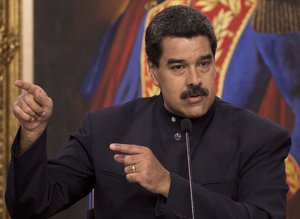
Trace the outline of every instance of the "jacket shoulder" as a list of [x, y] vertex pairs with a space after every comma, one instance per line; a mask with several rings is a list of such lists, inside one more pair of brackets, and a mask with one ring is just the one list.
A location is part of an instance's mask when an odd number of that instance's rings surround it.
[[158, 96], [153, 96], [155, 97], [138, 98], [124, 104], [107, 107], [88, 113], [88, 116], [93, 127], [94, 126], [113, 124], [118, 125], [116, 124], [123, 125], [128, 124], [133, 121], [135, 117], [145, 115], [150, 111], [151, 111], [154, 106], [158, 100]]
[[229, 124], [233, 124], [240, 125], [242, 129], [250, 128], [254, 128], [257, 132], [260, 128], [266, 128], [265, 132], [266, 131], [271, 129], [272, 130], [278, 130], [278, 129], [287, 131], [282, 127], [278, 124], [261, 116], [254, 112], [248, 109], [242, 107], [236, 106], [230, 103], [224, 101], [218, 98], [216, 100], [216, 115], [223, 118], [223, 120], [229, 123]]

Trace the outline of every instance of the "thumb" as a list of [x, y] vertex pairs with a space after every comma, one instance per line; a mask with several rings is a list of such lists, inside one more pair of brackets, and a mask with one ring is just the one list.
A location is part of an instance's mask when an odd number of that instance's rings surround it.
[[36, 89], [33, 95], [34, 99], [37, 103], [43, 107], [50, 108], [51, 108], [53, 104], [52, 105], [52, 101], [51, 98], [49, 98], [46, 92], [41, 88], [40, 89]]

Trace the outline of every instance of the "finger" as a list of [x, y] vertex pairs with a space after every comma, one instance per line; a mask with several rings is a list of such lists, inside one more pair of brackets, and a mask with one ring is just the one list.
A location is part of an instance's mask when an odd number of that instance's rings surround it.
[[33, 117], [37, 116], [36, 112], [32, 110], [28, 104], [24, 101], [24, 97], [23, 96], [21, 97], [16, 101], [15, 105], [19, 106], [24, 112], [32, 117]]
[[[19, 112], [20, 116], [16, 118], [20, 119], [26, 121], [26, 122], [36, 120], [42, 120], [45, 115], [45, 112], [34, 109], [31, 108], [33, 107], [29, 105], [24, 101], [24, 97], [23, 95], [19, 97], [17, 101], [15, 101], [13, 105], [15, 116], [17, 112], [18, 114]], [[40, 108], [41, 108], [37, 103], [36, 105]], [[31, 118], [30, 120], [28, 117], [29, 115]], [[32, 95], [26, 94], [30, 96]], [[36, 112], [37, 111], [39, 112]], [[26, 114], [28, 115], [25, 115]]]
[[124, 164], [122, 165], [126, 166], [138, 163], [141, 161], [141, 156], [137, 155], [129, 155], [119, 154], [115, 154], [114, 156], [114, 160], [118, 162], [119, 163]]
[[134, 183], [138, 182], [138, 173], [130, 173], [126, 175], [126, 178], [128, 182]]
[[16, 80], [15, 82], [15, 86], [17, 86], [19, 88], [24, 90], [28, 93], [33, 95], [36, 90], [36, 89], [40, 88], [38, 86], [21, 80]]
[[29, 94], [25, 94], [23, 98], [22, 99], [26, 105], [31, 110], [37, 115], [41, 115], [45, 110], [41, 105], [34, 100], [33, 96]]
[[40, 87], [34, 84], [28, 83], [21, 80], [17, 80], [16, 79], [15, 84], [18, 88], [25, 90], [28, 93], [32, 95], [37, 103], [38, 103], [42, 106], [48, 107], [52, 107], [52, 101], [47, 95], [45, 91]]
[[138, 170], [137, 165], [129, 165], [124, 167], [124, 172], [127, 174], [135, 173], [139, 171]]
[[36, 89], [33, 95], [34, 96], [34, 100], [40, 105], [43, 107], [47, 108], [48, 109], [52, 108], [53, 104], [51, 98], [49, 98], [45, 91], [41, 88], [38, 85], [38, 89]]
[[117, 154], [115, 155], [114, 156], [114, 160], [118, 162], [119, 163], [124, 164], [124, 159], [125, 155]]
[[114, 144], [110, 144], [110, 148], [111, 150], [120, 152], [130, 154], [138, 154], [143, 152], [145, 147], [134, 145], [124, 144], [112, 143]]
[[17, 105], [15, 105], [13, 110], [14, 114], [16, 117], [20, 122], [21, 123], [27, 122], [31, 122], [34, 121], [34, 118], [22, 110], [22, 108]]
[[128, 155], [124, 156], [123, 161], [124, 165], [126, 166], [138, 163], [143, 159], [145, 158], [139, 154], [135, 154], [133, 155]]

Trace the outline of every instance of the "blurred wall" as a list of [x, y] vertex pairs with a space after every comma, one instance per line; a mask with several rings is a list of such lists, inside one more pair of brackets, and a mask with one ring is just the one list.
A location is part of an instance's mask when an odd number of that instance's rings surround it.
[[[88, 70], [91, 64], [95, 51], [99, 45], [103, 33], [108, 26], [121, 11], [127, 1], [115, 0], [106, 1], [92, 0], [87, 1], [83, 0], [44, 0], [42, 1], [34, 1], [34, 82], [42, 86], [53, 100], [54, 104], [54, 112], [48, 127], [48, 156], [54, 156], [61, 146], [67, 142], [69, 134], [77, 128], [80, 124], [88, 106], [85, 100], [80, 94], [80, 88], [82, 81]], [[52, 217], [56, 219], [71, 218], [85, 218], [86, 199], [84, 199], [69, 209]]]

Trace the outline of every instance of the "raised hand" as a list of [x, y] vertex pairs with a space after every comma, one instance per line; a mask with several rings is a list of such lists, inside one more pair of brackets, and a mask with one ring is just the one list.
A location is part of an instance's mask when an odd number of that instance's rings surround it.
[[137, 182], [146, 189], [151, 192], [156, 194], [160, 194], [166, 197], [168, 197], [170, 186], [170, 174], [161, 164], [149, 148], [141, 146], [124, 144], [111, 144], [110, 149], [117, 152], [126, 153], [126, 155], [121, 154], [117, 154], [113, 157], [116, 161], [124, 165], [124, 172], [126, 173], [126, 177], [129, 182]]
[[16, 117], [19, 121], [22, 127], [21, 132], [21, 148], [26, 149], [39, 137], [46, 127], [53, 110], [53, 103], [51, 99], [47, 95], [45, 91], [40, 87], [36, 85], [19, 80], [15, 81], [15, 86], [22, 89], [22, 93], [17, 99], [14, 103], [13, 107], [13, 111]]

